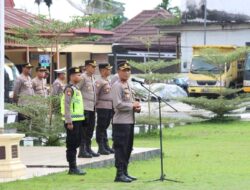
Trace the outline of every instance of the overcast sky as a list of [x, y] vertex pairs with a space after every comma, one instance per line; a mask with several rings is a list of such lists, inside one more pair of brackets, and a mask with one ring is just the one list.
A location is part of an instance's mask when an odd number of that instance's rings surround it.
[[[131, 18], [135, 16], [143, 10], [149, 10], [154, 8], [163, 0], [116, 0], [125, 3], [125, 7], [126, 11], [125, 10], [125, 15], [127, 18]], [[51, 7], [51, 13], [53, 18], [55, 18], [63, 20], [69, 20], [70, 16], [72, 16], [81, 15], [82, 13], [74, 8], [65, 0], [53, 0], [53, 4]], [[14, 7], [24, 9], [30, 12], [37, 14], [38, 12], [38, 8], [36, 4], [34, 4], [34, 0], [14, 0], [16, 6]], [[42, 3], [40, 7], [41, 13], [46, 15], [47, 13], [48, 15], [48, 10], [45, 4], [46, 3]], [[172, 4], [175, 5], [180, 5], [180, 0], [172, 0]], [[75, 2], [81, 2], [81, 0], [72, 0]]]
[[[208, 8], [211, 9], [224, 10], [235, 13], [242, 13], [250, 15], [250, 10], [249, 6], [250, 0], [207, 0]], [[143, 10], [147, 10], [155, 8], [163, 0], [116, 0], [125, 3], [125, 9], [126, 7], [125, 16], [130, 19], [135, 16]], [[82, 15], [82, 13], [74, 8], [65, 0], [53, 0], [53, 5], [51, 6], [51, 10], [52, 18], [60, 19], [66, 21], [70, 19], [70, 16]], [[33, 13], [37, 14], [38, 10], [37, 5], [33, 3], [36, 0], [14, 0], [15, 2], [16, 8], [21, 8]], [[180, 6], [183, 11], [186, 6], [186, 1], [198, 3], [203, 0], [171, 0], [172, 6]], [[40, 5], [41, 13], [45, 15], [48, 14], [48, 10], [44, 2]], [[81, 0], [72, 0], [75, 2], [81, 2]]]

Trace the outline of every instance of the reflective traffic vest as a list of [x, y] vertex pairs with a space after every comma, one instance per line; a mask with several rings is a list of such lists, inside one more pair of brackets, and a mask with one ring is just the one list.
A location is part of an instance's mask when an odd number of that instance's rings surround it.
[[[84, 113], [84, 105], [82, 97], [81, 91], [79, 90], [75, 87], [71, 85], [69, 86], [68, 84], [65, 89], [68, 87], [70, 87], [73, 91], [73, 92], [70, 105], [70, 110], [72, 121], [80, 121], [85, 120]], [[62, 120], [65, 120], [65, 94], [64, 92], [61, 98], [61, 108]]]

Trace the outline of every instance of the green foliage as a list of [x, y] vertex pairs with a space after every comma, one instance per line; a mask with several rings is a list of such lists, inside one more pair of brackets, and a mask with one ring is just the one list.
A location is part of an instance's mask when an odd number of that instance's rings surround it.
[[166, 10], [172, 14], [173, 15], [180, 18], [181, 14], [181, 11], [179, 7], [178, 6], [172, 7], [170, 7], [170, 4], [171, 0], [162, 0], [162, 2], [155, 8], [158, 9], [162, 9]]
[[214, 119], [218, 118], [223, 119], [225, 115], [226, 114], [234, 110], [236, 110], [242, 107], [250, 101], [250, 97], [244, 96], [239, 96], [233, 99], [226, 99], [225, 97], [221, 96], [219, 98], [215, 99], [209, 99], [205, 97], [193, 98], [191, 97], [187, 98], [183, 98], [179, 99], [180, 101], [189, 105], [192, 105], [196, 107], [197, 108], [207, 110], [213, 112], [215, 115]]
[[45, 51], [48, 51], [47, 48], [51, 48], [51, 53], [53, 48], [55, 48], [57, 44], [63, 47], [72, 44], [77, 44], [88, 41], [95, 41], [101, 38], [99, 36], [93, 35], [86, 37], [69, 37], [67, 36], [70, 31], [74, 29], [84, 27], [82, 26], [87, 26], [89, 22], [96, 22], [96, 20], [104, 19], [109, 15], [102, 15], [93, 15], [82, 17], [75, 17], [69, 22], [65, 22], [58, 20], [51, 19], [49, 20], [44, 16], [40, 16], [34, 20], [30, 20], [30, 27], [23, 27], [25, 28], [17, 27], [11, 28], [11, 34], [6, 34], [6, 39], [15, 41], [21, 44], [24, 44], [33, 47], [37, 47], [41, 48]]
[[240, 59], [245, 58], [248, 52], [250, 52], [250, 49], [246, 47], [239, 47], [241, 48], [236, 48], [236, 49], [230, 52], [222, 52], [215, 48], [205, 48], [205, 49], [201, 51], [201, 57], [202, 57], [208, 62], [218, 67], [224, 67], [225, 63], [229, 63], [240, 60]]
[[[60, 134], [64, 132], [63, 123], [61, 119], [61, 116], [59, 112], [60, 108], [59, 100], [60, 98], [56, 96], [46, 98], [39, 96], [23, 96], [28, 102], [27, 104], [22, 106], [18, 106], [14, 104], [5, 104], [6, 109], [12, 110], [20, 113], [28, 119], [18, 123], [10, 124], [9, 128], [10, 127], [15, 127], [21, 132], [26, 134], [26, 136], [30, 136], [45, 140], [45, 144], [48, 146], [53, 146], [60, 145]], [[51, 101], [53, 105], [51, 110], [50, 107]], [[52, 112], [52, 116], [50, 119], [50, 112]]]
[[179, 64], [180, 62], [180, 60], [176, 60], [168, 61], [161, 60], [157, 61], [151, 60], [145, 63], [140, 63], [132, 61], [128, 62], [132, 65], [131, 66], [141, 71], [146, 74], [147, 73], [151, 74], [158, 70], [174, 65]]
[[153, 74], [148, 75], [150, 74], [138, 74], [134, 76], [147, 80], [145, 81], [151, 81], [152, 83], [157, 82], [168, 82], [166, 81], [173, 79], [176, 75], [177, 77], [178, 73], [162, 74], [158, 73], [151, 73]]

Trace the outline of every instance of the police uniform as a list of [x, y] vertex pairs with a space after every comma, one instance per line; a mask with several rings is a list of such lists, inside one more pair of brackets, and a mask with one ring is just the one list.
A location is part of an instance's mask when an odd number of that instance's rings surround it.
[[[113, 123], [113, 137], [115, 153], [115, 166], [117, 169], [117, 173], [115, 181], [126, 182], [130, 182], [137, 179], [128, 175], [127, 170], [131, 153], [133, 148], [134, 130], [134, 122], [135, 124], [134, 113], [133, 103], [134, 101], [133, 94], [128, 82], [122, 82], [119, 78], [112, 86], [112, 92], [114, 112]], [[119, 70], [131, 69], [130, 65], [126, 62], [121, 62], [118, 66]]]
[[[44, 78], [40, 78], [36, 77], [32, 79], [32, 85], [34, 92], [35, 95], [37, 95], [45, 97], [49, 94], [48, 93], [46, 85], [46, 80]], [[36, 72], [44, 72], [48, 69], [41, 67], [37, 67], [36, 70]]]
[[[32, 81], [29, 75], [25, 75], [23, 72], [16, 80], [14, 84], [14, 89], [13, 87], [14, 95], [14, 101], [15, 101], [19, 104], [17, 105], [22, 105], [29, 104], [29, 100], [26, 100], [26, 97], [21, 97], [24, 96], [32, 96], [34, 95], [34, 91], [32, 87]], [[23, 66], [23, 67], [30, 68], [34, 67], [29, 63], [24, 65]]]
[[[111, 86], [110, 81], [106, 78], [101, 77], [99, 80], [97, 80], [95, 84], [96, 88], [96, 104], [97, 120], [96, 135], [96, 139], [99, 149], [98, 148], [98, 153], [105, 155], [107, 155], [111, 153], [114, 153], [113, 149], [110, 148], [108, 143], [107, 130], [110, 124], [112, 118], [113, 112], [112, 107], [112, 103]], [[99, 64], [99, 69], [106, 69], [110, 70], [113, 68], [108, 64]]]
[[[93, 75], [90, 75], [86, 72], [81, 75], [82, 79], [79, 84], [79, 89], [80, 89], [82, 93], [83, 99], [85, 105], [84, 109], [85, 119], [83, 127], [84, 125], [84, 132], [86, 135], [86, 139], [84, 139], [81, 143], [80, 147], [79, 156], [77, 157], [84, 158], [89, 158], [94, 156], [95, 157], [99, 156], [99, 154], [94, 152], [91, 148], [91, 140], [93, 136], [95, 124], [95, 107], [96, 101], [95, 84], [95, 80]], [[85, 66], [90, 65], [94, 67], [96, 67], [96, 61], [92, 60], [89, 60], [85, 61]]]
[[[73, 84], [71, 80], [70, 83], [67, 85], [61, 98], [61, 108], [62, 120], [64, 121], [67, 135], [66, 140], [66, 146], [67, 148], [66, 153], [66, 157], [69, 164], [69, 174], [83, 175], [86, 173], [81, 171], [77, 168], [76, 162], [76, 158], [77, 148], [79, 147], [82, 137], [83, 139], [82, 132], [82, 124], [85, 118], [84, 117], [84, 107], [81, 93], [76, 84]], [[80, 69], [76, 67], [72, 67], [74, 68], [69, 69], [69, 75], [80, 73]], [[72, 130], [67, 128], [68, 123], [73, 125], [73, 129]]]
[[[53, 82], [52, 87], [52, 95], [59, 95], [63, 93], [65, 86], [65, 85], [64, 81], [63, 81], [58, 78]], [[54, 71], [58, 74], [66, 74], [66, 69], [65, 68], [56, 70]]]

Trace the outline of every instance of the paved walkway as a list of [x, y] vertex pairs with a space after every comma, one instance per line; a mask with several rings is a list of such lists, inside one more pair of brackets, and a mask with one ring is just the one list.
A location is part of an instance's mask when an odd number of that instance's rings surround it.
[[[40, 176], [49, 175], [47, 174], [62, 172], [68, 170], [68, 164], [65, 157], [65, 147], [20, 147], [20, 156], [22, 161], [27, 167], [26, 171], [26, 175], [21, 178], [9, 179], [1, 179], [0, 177], [0, 182], [6, 182], [18, 180], [22, 180]], [[87, 159], [85, 158], [77, 159], [78, 166], [86, 168], [95, 168], [109, 166], [114, 165], [114, 155], [101, 156], [96, 158]], [[135, 148], [132, 153], [131, 160], [142, 160], [149, 159], [154, 157], [159, 156], [160, 152], [158, 148]], [[96, 148], [93, 149], [96, 150]]]

